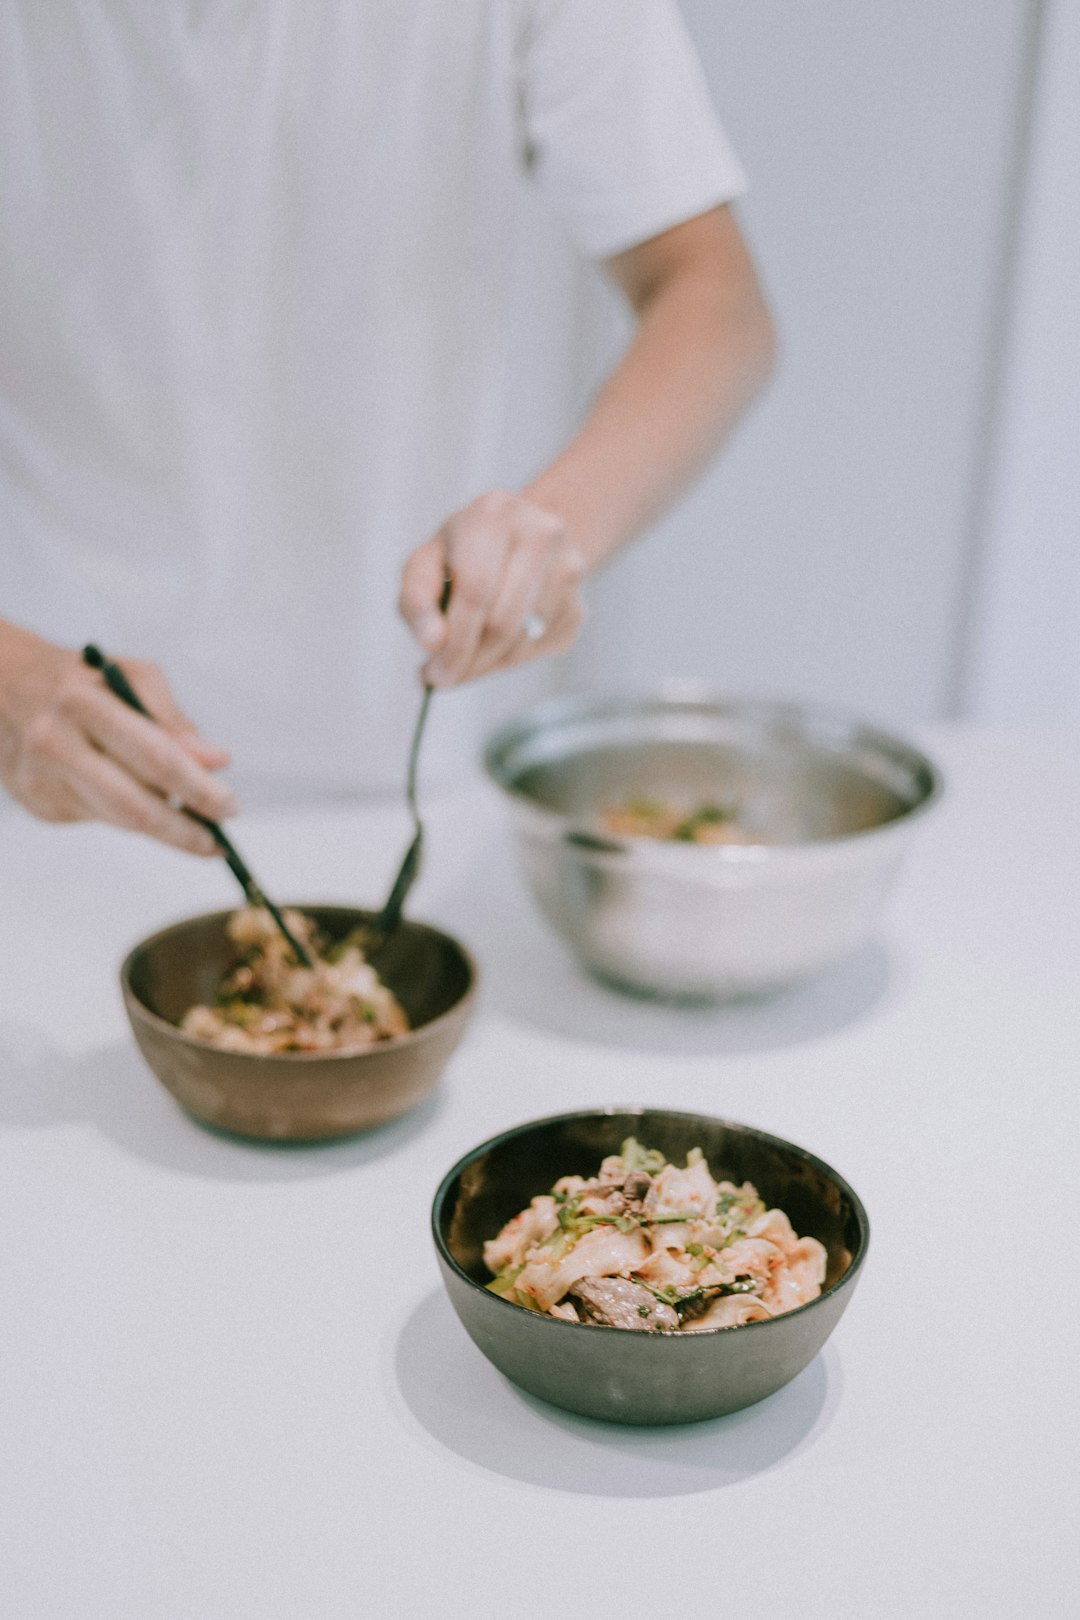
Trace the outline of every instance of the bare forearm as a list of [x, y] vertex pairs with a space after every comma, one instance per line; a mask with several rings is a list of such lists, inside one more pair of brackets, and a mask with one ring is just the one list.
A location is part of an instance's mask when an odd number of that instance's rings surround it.
[[650, 261], [617, 263], [612, 267], [637, 308], [639, 325], [633, 342], [602, 390], [578, 435], [525, 492], [530, 500], [560, 516], [591, 573], [658, 516], [704, 468], [764, 384], [773, 360], [773, 331], [757, 281], [737, 236], [722, 239], [723, 263], [707, 252], [684, 256], [672, 266], [661, 262], [655, 279], [649, 278]]
[[[720, 207], [632, 248], [607, 263], [638, 317], [636, 336], [571, 444], [524, 492], [490, 491], [448, 518], [436, 533], [412, 554], [404, 567], [400, 609], [427, 655], [422, 677], [435, 686], [451, 685], [570, 648], [583, 621], [582, 580], [662, 512], [709, 460], [761, 387], [773, 362], [772, 328], [757, 279], [730, 209]], [[454, 584], [446, 614], [439, 609], [447, 576]]]

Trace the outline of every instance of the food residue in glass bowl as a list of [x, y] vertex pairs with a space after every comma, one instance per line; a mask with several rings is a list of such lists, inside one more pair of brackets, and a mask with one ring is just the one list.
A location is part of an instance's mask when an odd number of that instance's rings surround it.
[[772, 1318], [817, 1298], [826, 1275], [826, 1249], [815, 1237], [797, 1237], [785, 1212], [767, 1207], [752, 1184], [714, 1180], [700, 1147], [690, 1149], [683, 1169], [629, 1137], [618, 1154], [604, 1158], [595, 1177], [563, 1176], [548, 1194], [537, 1196], [484, 1245], [484, 1263], [495, 1276], [488, 1289], [511, 1302], [566, 1321], [653, 1332], [698, 1332]]
[[312, 969], [299, 965], [268, 912], [259, 907], [244, 907], [229, 919], [226, 932], [242, 953], [221, 982], [213, 1005], [197, 1004], [183, 1016], [181, 1029], [227, 1050], [261, 1054], [285, 1053], [354, 1052], [407, 1033], [410, 1024], [399, 1002], [365, 958], [363, 931], [358, 929], [340, 941], [328, 945], [311, 918], [292, 908], [284, 913], [289, 928], [309, 952], [315, 964]]

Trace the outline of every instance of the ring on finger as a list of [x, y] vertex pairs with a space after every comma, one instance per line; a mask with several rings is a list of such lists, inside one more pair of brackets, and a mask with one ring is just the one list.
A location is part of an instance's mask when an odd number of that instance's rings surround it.
[[535, 611], [531, 611], [525, 617], [523, 623], [523, 632], [526, 638], [534, 643], [541, 640], [547, 632], [548, 624], [544, 616]]

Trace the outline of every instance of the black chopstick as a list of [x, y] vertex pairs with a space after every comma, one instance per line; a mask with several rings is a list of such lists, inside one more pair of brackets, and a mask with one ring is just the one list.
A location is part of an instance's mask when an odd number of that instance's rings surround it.
[[[309, 953], [288, 927], [279, 908], [264, 892], [219, 823], [184, 805], [182, 812], [209, 832], [221, 850], [227, 864], [238, 880], [249, 902], [268, 911], [285, 939], [303, 965], [310, 968], [315, 965]], [[83, 648], [82, 659], [89, 667], [99, 671], [110, 689], [130, 707], [151, 721], [155, 718], [142, 702], [119, 665], [107, 659], [96, 645], [90, 644]]]

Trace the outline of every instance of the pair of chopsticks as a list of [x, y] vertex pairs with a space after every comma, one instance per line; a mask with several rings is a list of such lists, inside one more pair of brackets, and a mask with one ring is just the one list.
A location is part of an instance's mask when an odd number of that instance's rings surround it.
[[[265, 893], [219, 823], [188, 807], [183, 807], [183, 813], [208, 831], [222, 852], [227, 864], [239, 882], [250, 904], [263, 908], [270, 914], [284, 938], [303, 965], [310, 968], [315, 965], [309, 953], [288, 927], [279, 908]], [[100, 671], [109, 689], [130, 707], [151, 721], [155, 718], [142, 702], [119, 665], [107, 659], [97, 646], [90, 644], [83, 648], [83, 661], [91, 668]]]

